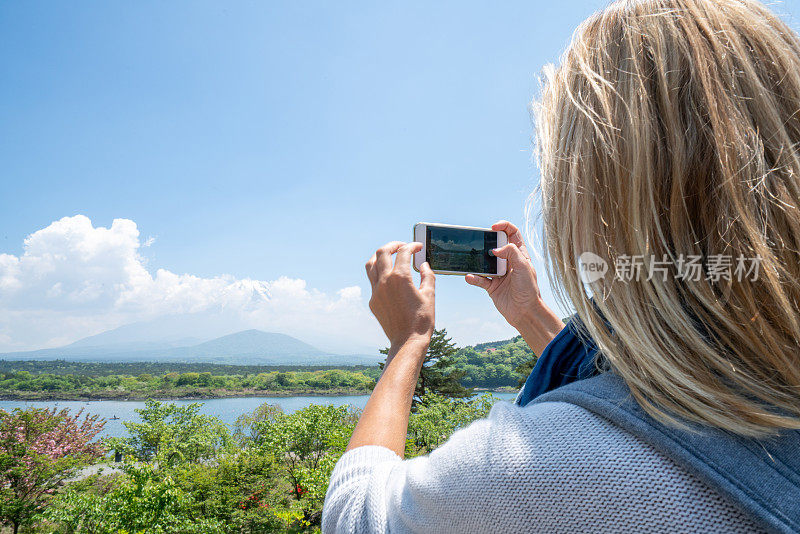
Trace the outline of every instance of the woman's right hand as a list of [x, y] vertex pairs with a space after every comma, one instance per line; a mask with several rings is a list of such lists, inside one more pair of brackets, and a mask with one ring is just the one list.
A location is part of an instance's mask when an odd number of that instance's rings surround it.
[[507, 271], [505, 275], [491, 278], [475, 275], [467, 275], [466, 280], [469, 284], [481, 287], [487, 291], [495, 306], [512, 327], [517, 329], [536, 354], [540, 355], [546, 346], [565, 325], [542, 301], [536, 273], [518, 227], [507, 221], [500, 221], [492, 225], [492, 230], [505, 232], [508, 237], [508, 244], [494, 251], [495, 257], [507, 259]]
[[[414, 285], [410, 266], [412, 256], [422, 248], [422, 244], [418, 242], [408, 243], [393, 241], [378, 249], [366, 264], [366, 271], [372, 286], [372, 295], [368, 306], [377, 319], [390, 341], [390, 357], [394, 354], [399, 347], [408, 342], [418, 342], [427, 346], [431, 338], [434, 328], [435, 275], [426, 261], [420, 268], [421, 282], [419, 288]], [[398, 254], [392, 266], [392, 256]]]

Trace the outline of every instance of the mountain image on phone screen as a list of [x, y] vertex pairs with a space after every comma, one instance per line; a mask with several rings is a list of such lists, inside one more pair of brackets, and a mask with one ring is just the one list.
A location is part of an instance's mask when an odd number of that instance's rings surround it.
[[497, 247], [497, 233], [468, 229], [428, 226], [426, 240], [426, 260], [434, 271], [451, 271], [493, 274], [497, 272], [497, 258], [488, 252]]

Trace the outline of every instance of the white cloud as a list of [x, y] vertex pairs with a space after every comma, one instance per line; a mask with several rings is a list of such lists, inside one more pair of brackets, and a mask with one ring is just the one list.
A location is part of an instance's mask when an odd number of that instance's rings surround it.
[[135, 221], [117, 218], [109, 228], [95, 227], [87, 216], [64, 217], [27, 237], [22, 255], [0, 254], [0, 350], [5, 351], [56, 346], [124, 324], [169, 315], [195, 313], [224, 313], [245, 328], [253, 328], [286, 333], [331, 350], [351, 350], [355, 347], [381, 346], [380, 329], [369, 313], [358, 286], [346, 287], [331, 295], [308, 287], [304, 280], [283, 277], [270, 281], [239, 279], [228, 275], [206, 278], [158, 269], [152, 275], [138, 249], [151, 245], [153, 237], [142, 242]]

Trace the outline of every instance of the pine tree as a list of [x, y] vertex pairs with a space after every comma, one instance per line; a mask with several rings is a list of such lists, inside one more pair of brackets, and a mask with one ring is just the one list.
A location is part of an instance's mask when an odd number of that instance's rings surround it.
[[[421, 402], [427, 392], [451, 398], [460, 398], [471, 397], [474, 393], [473, 389], [464, 387], [461, 382], [467, 371], [458, 370], [453, 367], [452, 357], [458, 349], [448, 336], [445, 328], [434, 330], [420, 373], [412, 402], [412, 412], [416, 412], [417, 405]], [[390, 348], [386, 348], [379, 351], [383, 354], [388, 354]], [[378, 364], [382, 370], [384, 363]]]
[[515, 372], [521, 375], [521, 378], [518, 379], [518, 384], [516, 385], [520, 388], [523, 387], [528, 377], [534, 368], [537, 361], [537, 357], [535, 355], [533, 358], [521, 364], [515, 368]]

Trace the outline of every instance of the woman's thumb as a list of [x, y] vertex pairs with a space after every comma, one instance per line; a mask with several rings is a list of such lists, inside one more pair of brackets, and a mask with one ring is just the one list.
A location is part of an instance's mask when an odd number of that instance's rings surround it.
[[423, 262], [419, 270], [421, 277], [420, 290], [422, 291], [427, 290], [433, 292], [435, 289], [435, 275], [430, 266], [428, 262]]

